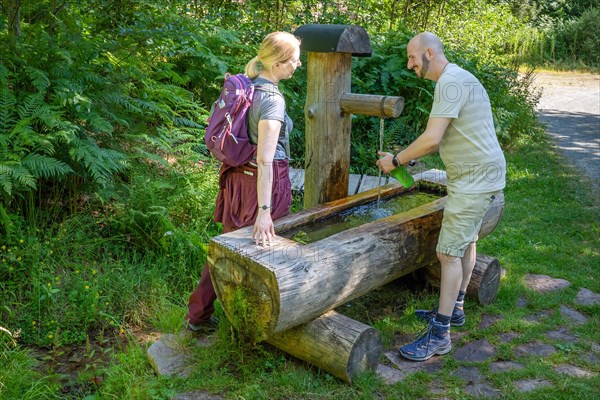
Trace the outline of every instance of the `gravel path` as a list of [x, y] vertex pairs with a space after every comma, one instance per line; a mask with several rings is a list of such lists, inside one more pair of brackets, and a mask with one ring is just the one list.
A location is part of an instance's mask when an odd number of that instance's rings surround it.
[[600, 193], [600, 75], [568, 72], [544, 72], [537, 73], [535, 80], [535, 85], [542, 89], [542, 96], [538, 105], [539, 119], [547, 125], [547, 131], [554, 141], [561, 154], [585, 176], [590, 180], [594, 192]]

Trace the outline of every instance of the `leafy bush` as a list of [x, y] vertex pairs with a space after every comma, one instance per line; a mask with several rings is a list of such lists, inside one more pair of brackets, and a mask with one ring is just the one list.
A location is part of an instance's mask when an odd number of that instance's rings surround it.
[[550, 23], [535, 27], [525, 27], [517, 31], [513, 40], [512, 51], [522, 62], [534, 65], [564, 65], [568, 67], [586, 67], [598, 70], [600, 66], [600, 16], [600, 8], [588, 8], [579, 16], [568, 19], [554, 20]]

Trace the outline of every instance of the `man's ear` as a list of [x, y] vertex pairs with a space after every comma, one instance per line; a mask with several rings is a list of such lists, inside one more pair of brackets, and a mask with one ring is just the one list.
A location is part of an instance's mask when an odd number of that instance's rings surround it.
[[429, 62], [430, 61], [434, 58], [434, 52], [432, 48], [427, 48], [426, 52], [426, 56]]

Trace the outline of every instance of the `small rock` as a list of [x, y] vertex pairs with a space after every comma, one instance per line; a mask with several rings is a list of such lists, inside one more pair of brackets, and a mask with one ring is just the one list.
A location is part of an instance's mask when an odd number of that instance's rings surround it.
[[588, 319], [586, 316], [578, 311], [564, 305], [560, 305], [560, 312], [563, 316], [568, 318], [572, 320], [574, 323], [579, 324], [583, 324], [587, 323]]
[[482, 315], [481, 321], [479, 325], [479, 329], [485, 329], [491, 326], [497, 322], [503, 319], [503, 317], [499, 315], [491, 315], [486, 314]]
[[382, 364], [377, 365], [376, 373], [383, 379], [386, 384], [392, 385], [402, 380], [406, 377], [406, 373]]
[[495, 356], [497, 350], [486, 340], [481, 339], [473, 342], [468, 343], [464, 346], [458, 349], [454, 354], [454, 358], [459, 361], [482, 362]]
[[165, 334], [160, 337], [158, 341], [154, 342], [147, 351], [147, 355], [150, 363], [159, 376], [166, 376], [177, 375], [183, 377], [189, 376], [190, 362], [189, 355], [177, 343], [177, 336], [173, 334]]
[[468, 383], [479, 383], [483, 381], [485, 377], [481, 373], [477, 367], [464, 367], [462, 366], [452, 373], [452, 375], [456, 376]]
[[580, 305], [585, 305], [587, 306], [600, 304], [600, 295], [585, 288], [581, 288], [577, 295], [576, 299], [576, 303]]
[[546, 336], [549, 338], [553, 340], [565, 342], [569, 343], [573, 343], [577, 342], [578, 338], [572, 334], [565, 328], [559, 328], [561, 329], [546, 332]]
[[535, 390], [541, 388], [551, 386], [551, 382], [541, 379], [527, 379], [525, 380], [521, 380], [514, 382], [516, 387], [522, 392], [527, 392]]
[[472, 396], [479, 398], [496, 398], [500, 397], [501, 393], [490, 384], [488, 383], [476, 383], [474, 384], [470, 384], [465, 387], [465, 391]]
[[492, 363], [489, 366], [490, 372], [495, 373], [507, 372], [510, 371], [523, 369], [525, 367], [521, 364], [516, 362], [510, 361], [500, 361]]
[[593, 342], [591, 345], [591, 349], [596, 353], [600, 353], [600, 344]]
[[526, 299], [522, 297], [520, 297], [517, 301], [517, 307], [522, 308], [523, 308], [527, 307], [528, 303]]
[[558, 278], [553, 278], [549, 276], [545, 275], [533, 274], [529, 274], [525, 276], [525, 280], [526, 286], [533, 290], [543, 293], [550, 292], [566, 288], [570, 285], [570, 282], [564, 279]]
[[583, 369], [576, 366], [570, 365], [562, 365], [554, 368], [558, 372], [569, 375], [574, 377], [583, 378], [590, 378], [595, 376], [595, 374], [589, 371]]
[[535, 355], [533, 356], [547, 357], [555, 353], [556, 349], [552, 346], [547, 344], [539, 343], [526, 343], [528, 344], [523, 344], [516, 347], [515, 352], [516, 356], [530, 356]]

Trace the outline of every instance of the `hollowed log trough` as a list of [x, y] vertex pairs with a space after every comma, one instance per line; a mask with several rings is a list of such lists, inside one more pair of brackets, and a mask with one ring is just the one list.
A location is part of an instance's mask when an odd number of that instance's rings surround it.
[[[227, 318], [238, 328], [248, 330], [256, 341], [267, 340], [294, 355], [294, 349], [286, 348], [285, 343], [290, 343], [288, 330], [297, 327], [296, 334], [316, 338], [313, 320], [335, 308], [389, 282], [423, 267], [436, 268], [437, 261], [435, 249], [441, 223], [446, 196], [402, 213], [361, 225], [305, 245], [279, 235], [298, 227], [317, 222], [335, 214], [377, 200], [378, 188], [352, 196], [320, 205], [277, 220], [275, 226], [277, 237], [275, 242], [265, 247], [253, 245], [251, 226], [213, 238], [209, 245], [208, 257], [213, 284]], [[445, 174], [441, 171], [431, 170], [416, 176], [414, 189], [436, 191], [445, 196]], [[494, 229], [500, 219], [504, 203], [503, 196], [497, 196], [485, 219], [478, 237], [482, 238]], [[398, 184], [390, 184], [381, 188], [381, 198], [400, 195], [409, 191]], [[376, 343], [377, 339], [360, 339], [377, 334], [364, 326], [356, 330], [352, 340]], [[319, 353], [309, 356], [299, 357], [313, 363], [323, 355]], [[352, 346], [347, 346], [346, 358], [351, 359]], [[322, 325], [327, 323], [327, 317], [320, 319]], [[306, 326], [310, 333], [300, 333]], [[362, 363], [374, 363], [370, 358]], [[340, 377], [349, 381], [351, 377]]]

